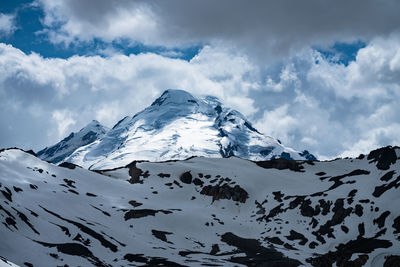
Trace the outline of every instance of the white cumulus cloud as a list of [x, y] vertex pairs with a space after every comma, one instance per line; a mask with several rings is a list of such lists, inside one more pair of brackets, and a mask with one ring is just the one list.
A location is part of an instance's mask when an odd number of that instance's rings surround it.
[[[16, 144], [37, 149], [58, 141], [61, 135], [80, 128], [95, 118], [110, 127], [124, 116], [132, 115], [149, 105], [165, 90], [171, 88], [183, 89], [197, 95], [211, 94], [217, 96], [225, 103], [249, 115], [255, 112], [252, 99], [247, 96], [253, 82], [249, 72], [253, 70], [253, 66], [240, 56], [230, 55], [227, 51], [209, 48], [205, 48], [191, 61], [170, 58], [150, 53], [135, 55], [125, 55], [117, 54], [109, 57], [91, 56], [74, 56], [67, 59], [55, 58], [44, 58], [37, 54], [26, 54], [10, 45], [0, 44], [0, 98], [5, 99], [0, 106], [0, 120], [2, 125], [12, 125], [14, 130], [0, 133], [2, 142], [8, 143], [13, 139]], [[30, 129], [31, 140], [22, 142], [27, 129]], [[219, 65], [215, 64], [215, 56], [219, 56]], [[232, 65], [231, 69], [223, 69], [223, 65]]]
[[286, 145], [300, 150], [307, 149], [322, 159], [368, 152], [372, 148], [392, 144], [399, 144], [398, 133], [400, 121], [400, 99], [399, 36], [394, 34], [386, 38], [375, 38], [357, 53], [355, 60], [346, 65], [331, 61], [313, 49], [305, 49], [277, 64], [261, 63], [236, 50], [226, 47], [207, 45], [190, 61], [149, 53], [130, 55], [112, 54], [106, 57], [94, 56], [74, 56], [67, 59], [55, 58], [44, 58], [36, 53], [26, 54], [10, 45], [0, 44], [0, 97], [2, 101], [0, 107], [0, 122], [4, 127], [0, 134], [1, 146], [13, 145], [37, 149], [58, 141], [62, 134], [78, 130], [94, 118], [110, 127], [125, 116], [134, 114], [147, 106], [167, 88], [183, 89], [197, 95], [210, 94], [219, 97], [221, 101], [245, 114], [261, 132], [279, 139]]
[[15, 15], [11, 14], [8, 14], [0, 13], [0, 36], [2, 35], [6, 35], [6, 36], [11, 34], [16, 30], [15, 19]]

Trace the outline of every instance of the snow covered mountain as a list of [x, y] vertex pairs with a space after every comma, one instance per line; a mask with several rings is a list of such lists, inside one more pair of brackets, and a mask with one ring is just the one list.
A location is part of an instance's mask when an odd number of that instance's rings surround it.
[[62, 140], [58, 143], [50, 147], [47, 147], [37, 153], [37, 156], [44, 160], [54, 163], [60, 163], [68, 157], [77, 149], [83, 146], [90, 144], [96, 140], [102, 137], [109, 129], [98, 122], [98, 121], [94, 120], [78, 132], [72, 133], [67, 137]]
[[[91, 169], [108, 169], [123, 166], [135, 160], [145, 160], [156, 161], [185, 159], [192, 156], [217, 157], [228, 157], [234, 155], [245, 159], [260, 160], [283, 157], [282, 158], [315, 160], [314, 156], [307, 151], [299, 152], [283, 146], [278, 140], [260, 133], [252, 125], [242, 114], [225, 106], [215, 97], [208, 96], [202, 99], [195, 97], [183, 90], [167, 90], [147, 108], [132, 117], [126, 117], [120, 121], [102, 137], [94, 139], [90, 144], [83, 144], [63, 160]], [[41, 159], [47, 159], [40, 154]], [[57, 157], [58, 161], [63, 157]]]
[[342, 159], [326, 162], [277, 159], [255, 162], [234, 157], [217, 159], [196, 157], [182, 161], [152, 162], [133, 162], [127, 166], [113, 170], [93, 172], [70, 164], [65, 168], [48, 163], [18, 149], [0, 150], [0, 265], [10, 261], [21, 266], [237, 266], [380, 266], [391, 267], [400, 266], [400, 193], [400, 147], [385, 147], [354, 159]]

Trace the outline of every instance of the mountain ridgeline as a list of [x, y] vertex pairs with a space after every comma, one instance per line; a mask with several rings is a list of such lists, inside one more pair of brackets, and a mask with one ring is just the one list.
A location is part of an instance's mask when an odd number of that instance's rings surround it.
[[50, 147], [44, 149], [38, 152], [37, 155], [39, 157], [50, 162], [55, 163], [62, 162], [69, 156], [77, 149], [83, 146], [90, 144], [104, 136], [109, 129], [98, 122], [98, 121], [94, 120], [93, 121], [76, 133], [72, 133], [58, 143]]
[[278, 158], [301, 160], [317, 160], [314, 156], [307, 151], [300, 152], [282, 145], [280, 141], [261, 133], [239, 112], [223, 105], [217, 98], [210, 96], [198, 98], [182, 90], [170, 90], [166, 91], [148, 107], [132, 117], [126, 117], [119, 121], [112, 129], [108, 129], [96, 121], [92, 122], [77, 133], [73, 133], [55, 145], [38, 152], [40, 158], [54, 163], [69, 162], [91, 169], [109, 169], [126, 165], [135, 160], [163, 161], [168, 160], [180, 160], [195, 156], [200, 156], [216, 158], [235, 156], [252, 160], [264, 160]]

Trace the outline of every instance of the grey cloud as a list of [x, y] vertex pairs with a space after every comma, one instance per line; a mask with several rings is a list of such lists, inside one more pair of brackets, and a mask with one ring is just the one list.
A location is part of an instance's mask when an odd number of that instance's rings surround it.
[[[258, 58], [270, 58], [287, 55], [292, 52], [313, 44], [326, 45], [336, 41], [353, 41], [359, 39], [370, 39], [378, 35], [386, 35], [400, 30], [400, 18], [397, 13], [400, 8], [400, 2], [395, 0], [376, 1], [372, 0], [355, 0], [351, 1], [343, 0], [334, 1], [322, 0], [294, 1], [290, 0], [270, 1], [257, 0], [253, 1], [235, 0], [225, 0], [215, 1], [211, 0], [199, 1], [190, 0], [150, 1], [111, 1], [76, 0], [72, 1], [62, 1], [58, 9], [59, 15], [82, 27], [77, 31], [67, 33], [85, 39], [88, 32], [85, 27], [92, 29], [103, 28], [103, 32], [99, 31], [93, 37], [119, 37], [156, 45], [183, 45], [195, 42], [206, 43], [214, 43], [223, 42], [223, 45], [231, 45], [236, 49], [241, 49]], [[121, 11], [140, 9], [152, 10], [145, 21], [156, 23], [156, 27], [144, 33], [139, 31], [137, 27], [125, 32], [118, 36], [107, 31], [118, 32], [118, 19]]]
[[69, 1], [64, 1], [63, 5], [65, 9], [66, 14], [83, 22], [90, 24], [96, 24], [100, 27], [104, 25], [102, 23], [106, 17], [116, 15], [117, 11], [121, 9], [125, 9], [138, 8], [138, 3], [135, 3], [135, 1], [123, 0], [116, 1], [98, 0], [88, 0], [84, 1], [76, 0]]

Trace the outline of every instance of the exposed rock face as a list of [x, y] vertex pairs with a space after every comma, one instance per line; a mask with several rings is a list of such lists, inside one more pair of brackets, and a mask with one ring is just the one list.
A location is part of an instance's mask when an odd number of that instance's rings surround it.
[[245, 203], [248, 197], [248, 193], [242, 188], [238, 185], [236, 185], [232, 187], [227, 184], [225, 184], [221, 186], [219, 185], [208, 185], [204, 187], [203, 188], [200, 193], [201, 194], [211, 196], [213, 197], [213, 201], [221, 199], [231, 199], [234, 201]]
[[301, 162], [292, 160], [285, 159], [283, 158], [278, 158], [280, 159], [275, 159], [264, 161], [257, 161], [256, 164], [261, 167], [266, 169], [271, 168], [280, 169], [278, 170], [288, 169], [294, 171], [301, 172], [304, 167], [301, 164]]
[[395, 180], [388, 182], [379, 186], [375, 187], [373, 194], [374, 197], [379, 197], [389, 190], [393, 188], [398, 188], [400, 185], [400, 174]]
[[66, 162], [64, 162], [58, 165], [58, 166], [70, 169], [75, 169], [75, 168], [80, 166], [77, 165], [72, 163]]
[[298, 153], [307, 160], [311, 161], [315, 161], [318, 159], [308, 151], [306, 150], [302, 151], [304, 152]]
[[266, 248], [262, 246], [258, 240], [254, 239], [249, 239], [240, 237], [230, 232], [221, 235], [221, 240], [231, 246], [237, 247], [239, 253], [240, 252], [245, 253], [246, 257], [240, 256], [234, 256], [229, 260], [236, 263], [245, 264], [249, 266], [260, 266], [283, 267], [293, 267], [298, 266], [301, 264], [300, 262], [286, 257], [281, 253], [272, 248]]
[[125, 213], [124, 218], [125, 220], [136, 219], [148, 216], [154, 216], [158, 213], [162, 213], [166, 214], [173, 213], [170, 211], [164, 210], [160, 210], [142, 209], [132, 209], [134, 210], [129, 210], [129, 211]]
[[191, 184], [192, 182], [192, 176], [189, 170], [188, 172], [184, 172], [179, 178], [181, 181], [182, 182], [186, 184]]
[[139, 183], [143, 183], [143, 180], [139, 179], [141, 178], [139, 177], [146, 178], [149, 176], [148, 171], [144, 172], [140, 169], [136, 167], [137, 162], [135, 161], [134, 161], [126, 166], [129, 170], [130, 179], [127, 181], [132, 184]]
[[337, 248], [337, 250], [309, 260], [309, 262], [316, 267], [335, 266], [333, 265], [342, 267], [351, 266], [360, 267], [364, 266], [368, 259], [368, 255], [364, 255], [360, 256], [355, 260], [351, 260], [353, 254], [361, 254], [359, 253], [368, 254], [376, 249], [383, 248], [388, 248], [392, 246], [391, 242], [386, 240], [382, 240], [375, 238], [366, 238], [360, 237], [355, 240], [352, 240], [345, 244], [340, 244]]
[[387, 257], [386, 258], [385, 262], [383, 266], [384, 267], [396, 267], [400, 266], [400, 256], [398, 255], [391, 255]]
[[390, 165], [396, 163], [397, 157], [396, 153], [396, 149], [400, 149], [397, 147], [388, 146], [381, 148], [377, 149], [370, 152], [367, 158], [371, 163], [376, 161], [376, 165], [378, 169], [385, 170], [389, 169]]

